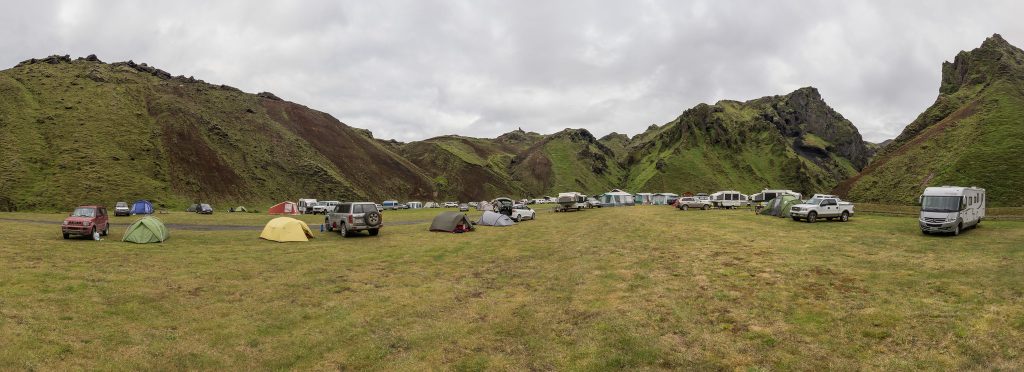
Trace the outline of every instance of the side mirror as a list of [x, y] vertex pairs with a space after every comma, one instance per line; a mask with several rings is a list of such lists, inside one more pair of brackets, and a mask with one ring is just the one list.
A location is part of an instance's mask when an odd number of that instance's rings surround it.
[[918, 204], [923, 204], [923, 195], [919, 195], [918, 200]]

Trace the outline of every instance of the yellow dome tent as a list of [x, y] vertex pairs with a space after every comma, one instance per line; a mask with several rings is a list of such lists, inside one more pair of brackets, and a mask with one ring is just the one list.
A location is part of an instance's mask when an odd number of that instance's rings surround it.
[[261, 233], [260, 238], [273, 241], [282, 242], [305, 241], [313, 237], [312, 231], [305, 222], [289, 217], [278, 217], [268, 222]]

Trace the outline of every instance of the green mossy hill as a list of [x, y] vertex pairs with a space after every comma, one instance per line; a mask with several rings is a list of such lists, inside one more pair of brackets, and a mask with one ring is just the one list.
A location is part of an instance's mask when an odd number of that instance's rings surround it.
[[787, 95], [765, 97], [745, 102], [721, 101], [713, 105], [702, 104], [686, 111], [673, 121], [661, 126], [653, 126], [629, 141], [624, 164], [629, 171], [627, 186], [630, 190], [645, 190], [681, 192], [702, 192], [730, 189], [751, 193], [767, 188], [786, 188], [811, 193], [831, 189], [840, 181], [855, 174], [868, 163], [871, 155], [855, 126], [824, 103], [817, 89], [809, 87], [799, 89]]
[[438, 199], [485, 200], [500, 195], [523, 196], [537, 196], [572, 190], [596, 194], [619, 186], [626, 174], [617, 161], [615, 151], [602, 144], [589, 132], [583, 129], [567, 129], [554, 134], [546, 135], [516, 130], [491, 139], [456, 136], [444, 136], [409, 143], [401, 146], [401, 154], [434, 178]]
[[0, 210], [31, 210], [64, 209], [83, 203], [111, 204], [144, 197], [170, 209], [197, 201], [240, 203], [269, 202], [308, 196], [348, 199], [382, 197], [386, 195], [430, 195], [433, 183], [417, 167], [369, 137], [324, 113], [282, 100], [269, 93], [248, 94], [228, 86], [210, 84], [133, 62], [103, 63], [93, 56], [72, 60], [68, 55], [29, 60], [0, 73], [0, 131], [2, 138], [0, 172]]
[[566, 129], [557, 133], [550, 135], [519, 154], [514, 161], [512, 173], [514, 178], [522, 183], [524, 189], [531, 195], [548, 194], [567, 191], [577, 191], [589, 194], [598, 194], [622, 186], [626, 173], [617, 160], [615, 151], [603, 144], [586, 129]]
[[883, 148], [860, 174], [842, 183], [835, 191], [857, 201], [914, 203], [924, 187], [944, 185], [978, 186], [987, 189], [989, 206], [1024, 206], [1021, 187], [1024, 183], [1024, 158], [1021, 154], [1024, 147], [1024, 52], [996, 34], [985, 40], [979, 48], [958, 53], [953, 62], [943, 62], [939, 94], [934, 104], [917, 117], [894, 141]]
[[488, 200], [499, 195], [525, 195], [521, 184], [511, 177], [510, 171], [514, 157], [533, 141], [525, 137], [504, 138], [508, 141], [490, 139], [476, 138], [448, 135], [402, 145], [400, 153], [421, 169], [433, 179], [436, 192], [435, 200]]

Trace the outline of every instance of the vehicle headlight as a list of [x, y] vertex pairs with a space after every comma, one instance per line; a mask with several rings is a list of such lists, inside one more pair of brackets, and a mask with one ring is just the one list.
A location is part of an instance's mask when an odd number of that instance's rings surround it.
[[90, 225], [90, 221], [84, 221], [83, 224], [83, 226], [88, 227]]

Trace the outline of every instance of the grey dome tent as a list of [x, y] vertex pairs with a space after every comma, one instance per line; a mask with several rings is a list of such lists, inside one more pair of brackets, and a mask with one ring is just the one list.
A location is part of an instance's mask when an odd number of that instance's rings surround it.
[[434, 218], [429, 229], [431, 231], [454, 232], [460, 224], [467, 230], [473, 230], [474, 228], [470, 220], [464, 213], [456, 212], [442, 212]]
[[491, 211], [485, 211], [478, 222], [479, 225], [486, 226], [496, 226], [500, 227], [507, 226], [511, 226], [515, 224], [513, 220], [509, 216]]

